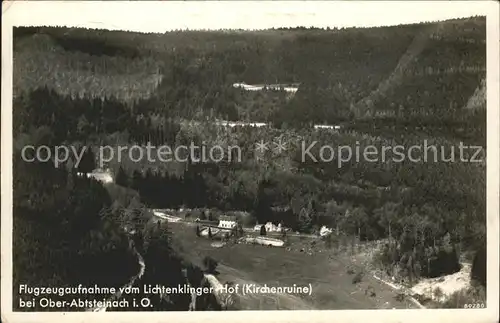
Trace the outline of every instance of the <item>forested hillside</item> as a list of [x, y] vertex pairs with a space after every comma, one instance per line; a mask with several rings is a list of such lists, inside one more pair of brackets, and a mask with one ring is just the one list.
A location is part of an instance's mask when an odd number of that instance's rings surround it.
[[[162, 34], [139, 34], [110, 31], [87, 31], [83, 29], [43, 28], [18, 32], [20, 36], [16, 44], [16, 74], [22, 76], [15, 80], [16, 93], [46, 86], [59, 94], [72, 97], [113, 98], [140, 112], [199, 119], [207, 116], [235, 120], [247, 119], [251, 116], [252, 121], [272, 121], [276, 123], [335, 123], [367, 115], [390, 117], [424, 119], [437, 113], [441, 121], [466, 121], [471, 112], [462, 108], [485, 75], [485, 18], [470, 19], [404, 26], [359, 29], [353, 28], [337, 30], [305, 29], [230, 32], [224, 31], [181, 31]], [[299, 91], [293, 100], [289, 101], [270, 96], [264, 99], [242, 95], [240, 90], [230, 87], [234, 82], [259, 83], [300, 83]]]
[[[19, 150], [25, 144], [93, 146], [96, 159], [98, 145], [146, 145], [178, 145], [191, 143], [242, 147], [242, 162], [202, 163], [111, 161], [108, 166], [120, 177], [120, 185], [137, 191], [146, 207], [193, 207], [248, 211], [256, 222], [278, 221], [298, 232], [315, 232], [323, 224], [363, 241], [385, 239], [388, 245], [379, 259], [389, 272], [414, 279], [437, 276], [459, 270], [459, 258], [485, 247], [486, 220], [485, 163], [352, 160], [338, 167], [338, 156], [328, 163], [302, 162], [299, 142], [319, 142], [311, 151], [317, 156], [320, 145], [369, 147], [422, 145], [424, 140], [446, 150], [446, 156], [456, 156], [459, 143], [486, 146], [485, 68], [486, 64], [485, 17], [392, 27], [335, 29], [326, 30], [301, 28], [258, 31], [175, 31], [162, 34], [149, 34], [46, 27], [15, 28], [13, 117], [15, 145], [14, 264], [18, 282], [26, 280], [33, 268], [43, 268], [34, 280], [46, 283], [62, 284], [70, 282], [79, 262], [109, 261], [110, 276], [118, 265], [135, 272], [124, 234], [119, 229], [123, 223], [98, 214], [112, 205], [113, 201], [101, 185], [74, 177], [72, 171], [48, 169], [50, 165], [20, 163]], [[234, 82], [259, 83], [300, 83], [297, 93], [291, 98], [281, 91], [246, 92], [233, 86]], [[281, 137], [290, 147], [277, 157], [270, 152], [257, 161], [251, 153], [256, 142]], [[212, 122], [217, 119], [270, 122], [274, 127], [252, 128], [247, 127], [221, 128]], [[312, 129], [312, 124], [342, 124], [340, 131]], [[59, 277], [51, 278], [56, 269], [49, 266], [62, 263], [69, 265]], [[73, 262], [63, 248], [78, 248], [82, 252]], [[38, 245], [42, 250], [35, 258], [23, 259]], [[99, 281], [90, 271], [83, 279], [90, 282]], [[117, 274], [111, 283], [121, 284], [123, 279]], [[173, 253], [168, 247], [158, 247], [159, 252]], [[132, 208], [128, 199], [121, 208]], [[58, 228], [55, 233], [39, 227]], [[47, 242], [57, 236], [54, 245]], [[474, 262], [485, 263], [484, 257]]]

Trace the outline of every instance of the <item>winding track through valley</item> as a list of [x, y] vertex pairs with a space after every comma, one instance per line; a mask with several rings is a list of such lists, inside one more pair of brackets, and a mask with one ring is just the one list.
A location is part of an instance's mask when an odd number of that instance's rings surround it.
[[[105, 301], [111, 301], [118, 300], [122, 295], [124, 289], [128, 287], [132, 287], [144, 274], [146, 266], [144, 260], [142, 256], [138, 251], [133, 240], [130, 240], [132, 252], [136, 255], [140, 267], [139, 271], [136, 275], [132, 277], [128, 283], [119, 288], [117, 293], [116, 293]], [[105, 304], [101, 307], [91, 308], [87, 311], [98, 312], [104, 312], [107, 310], [107, 306]]]

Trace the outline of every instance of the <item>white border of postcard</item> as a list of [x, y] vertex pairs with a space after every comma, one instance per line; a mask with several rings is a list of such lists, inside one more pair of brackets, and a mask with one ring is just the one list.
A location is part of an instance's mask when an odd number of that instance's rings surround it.
[[[482, 322], [489, 323], [498, 322], [499, 284], [499, 128], [499, 3], [495, 1], [349, 1], [345, 2], [327, 1], [226, 1], [218, 2], [200, 1], [178, 2], [143, 1], [14, 1], [2, 3], [2, 92], [1, 133], [2, 137], [1, 172], [1, 319], [5, 322], [82, 322], [91, 320], [96, 323], [112, 320], [122, 322], [193, 322], [217, 320], [217, 322], [361, 322], [365, 321], [376, 322]], [[157, 24], [165, 24], [165, 29], [206, 29], [237, 28], [256, 29], [285, 26], [314, 25], [325, 28], [336, 11], [336, 19], [347, 27], [351, 25], [388, 25], [465, 17], [478, 15], [487, 16], [487, 220], [487, 261], [487, 304], [487, 309], [382, 310], [286, 311], [187, 312], [168, 312], [56, 313], [34, 313], [12, 312], [12, 96], [12, 27], [44, 25], [134, 30], [147, 32]]]

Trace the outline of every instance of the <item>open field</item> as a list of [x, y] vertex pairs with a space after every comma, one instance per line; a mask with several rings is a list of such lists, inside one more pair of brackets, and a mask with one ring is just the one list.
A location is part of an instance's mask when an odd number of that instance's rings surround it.
[[[258, 296], [254, 298], [245, 295], [240, 301], [240, 308], [249, 310], [266, 309], [347, 309], [410, 308], [414, 305], [406, 301], [400, 302], [395, 299], [396, 293], [388, 287], [366, 274], [360, 283], [352, 284], [353, 274], [348, 274], [348, 268], [353, 265], [347, 256], [334, 256], [329, 253], [316, 253], [311, 255], [296, 251], [288, 251], [284, 248], [263, 247], [247, 244], [228, 244], [220, 249], [211, 247], [211, 240], [197, 237], [194, 228], [178, 223], [169, 223], [169, 227], [174, 237], [178, 248], [182, 254], [195, 263], [201, 265], [203, 257], [210, 256], [219, 262], [217, 269], [219, 273], [218, 278], [222, 283], [229, 281], [238, 284], [268, 284], [268, 286], [303, 286], [311, 284], [312, 288], [312, 295], [286, 295], [267, 297]], [[373, 297], [364, 294], [370, 285], [377, 295]]]

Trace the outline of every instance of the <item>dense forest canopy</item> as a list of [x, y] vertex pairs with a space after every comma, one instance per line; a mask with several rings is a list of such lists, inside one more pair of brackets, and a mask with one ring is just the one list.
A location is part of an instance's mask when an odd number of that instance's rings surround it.
[[[27, 144], [92, 146], [94, 163], [98, 145], [146, 145], [177, 145], [190, 142], [241, 146], [247, 153], [258, 140], [282, 137], [291, 143], [301, 141], [353, 146], [420, 145], [424, 139], [447, 150], [461, 143], [484, 146], [486, 129], [485, 76], [486, 70], [485, 17], [391, 27], [332, 29], [299, 28], [258, 31], [175, 31], [162, 34], [144, 34], [70, 28], [35, 27], [14, 29], [14, 91], [13, 114], [15, 148], [14, 263], [17, 283], [29, 278], [38, 283], [69, 284], [73, 281], [102, 282], [91, 270], [82, 277], [75, 273], [77, 264], [110, 261], [109, 272], [117, 272], [116, 265], [138, 270], [127, 263], [134, 263], [122, 225], [132, 222], [147, 237], [155, 237], [139, 218], [148, 216], [143, 206], [163, 208], [181, 206], [249, 211], [255, 222], [278, 221], [299, 232], [315, 232], [323, 224], [363, 240], [389, 239], [383, 262], [388, 267], [398, 266], [409, 277], [435, 276], [456, 270], [459, 256], [485, 245], [486, 204], [484, 163], [436, 163], [351, 161], [339, 168], [336, 163], [301, 162], [298, 146], [293, 146], [280, 156], [266, 155], [259, 161], [246, 154], [241, 162], [211, 163], [162, 163], [111, 161], [109, 165], [119, 179], [112, 198], [108, 188], [90, 180], [78, 178], [70, 163], [66, 169], [52, 169], [45, 163], [20, 163], [19, 148]], [[298, 83], [300, 88], [293, 96], [275, 89], [252, 93], [232, 86], [237, 82], [252, 84]], [[182, 265], [165, 238], [165, 245], [151, 247], [147, 259], [166, 254], [178, 278]], [[248, 127], [220, 128], [214, 120], [266, 122], [274, 127], [252, 128]], [[342, 128], [336, 131], [312, 129], [314, 124], [340, 124]], [[132, 273], [123, 271], [109, 283], [120, 284]], [[82, 250], [68, 261], [66, 250]], [[25, 259], [36, 248], [41, 248], [36, 258]], [[37, 265], [43, 268], [35, 277], [29, 274]], [[150, 272], [144, 279], [153, 281], [158, 273]], [[61, 272], [50, 266], [65, 262]], [[122, 211], [139, 208], [139, 213]], [[182, 308], [187, 300], [177, 300]]]

